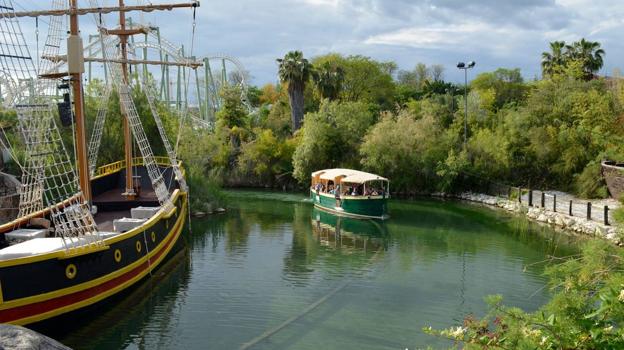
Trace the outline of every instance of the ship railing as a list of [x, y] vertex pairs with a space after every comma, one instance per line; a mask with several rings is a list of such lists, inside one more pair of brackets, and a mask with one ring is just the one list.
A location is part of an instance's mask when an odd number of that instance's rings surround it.
[[[126, 160], [120, 161], [104, 165], [97, 168], [94, 178], [100, 177], [118, 172], [126, 168]], [[169, 167], [171, 164], [168, 157], [160, 156], [154, 156], [155, 162], [158, 166]], [[145, 165], [143, 157], [134, 157], [132, 161], [132, 166], [141, 166]], [[181, 166], [181, 162], [179, 162], [179, 166]]]

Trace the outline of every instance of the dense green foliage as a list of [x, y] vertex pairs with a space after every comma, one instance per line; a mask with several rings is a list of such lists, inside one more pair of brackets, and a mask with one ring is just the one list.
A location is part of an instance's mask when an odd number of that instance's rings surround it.
[[441, 331], [428, 328], [423, 331], [431, 334], [448, 338], [467, 349], [577, 349], [581, 350], [598, 349], [624, 349], [624, 261], [624, 253], [621, 249], [601, 240], [592, 240], [586, 244], [580, 255], [561, 259], [554, 259], [546, 271], [553, 296], [548, 303], [535, 312], [527, 313], [517, 308], [504, 306], [500, 296], [488, 297], [490, 312], [482, 318], [471, 316], [466, 317], [462, 325]]
[[[395, 192], [459, 191], [492, 181], [514, 185], [569, 191], [585, 197], [605, 197], [607, 193], [600, 172], [599, 162], [605, 158], [624, 160], [622, 116], [624, 102], [624, 87], [619, 79], [588, 79], [588, 72], [594, 72], [604, 54], [597, 44], [582, 40], [571, 45], [559, 42], [552, 43], [552, 70], [541, 80], [525, 81], [518, 69], [503, 68], [477, 74], [468, 87], [468, 139], [464, 146], [464, 88], [444, 81], [442, 66], [418, 64], [411, 70], [398, 70], [394, 62], [380, 62], [364, 56], [345, 56], [335, 53], [314, 57], [307, 63], [301, 52], [292, 52], [280, 61], [280, 77], [284, 84], [268, 84], [260, 88], [252, 88], [255, 111], [249, 112], [241, 105], [236, 88], [227, 88], [222, 91], [226, 107], [218, 113], [214, 133], [206, 136], [212, 146], [206, 153], [206, 168], [220, 173], [226, 186], [283, 186], [306, 185], [310, 173], [318, 169], [332, 167], [351, 167], [378, 173], [391, 179]], [[297, 79], [304, 116], [300, 131], [292, 118], [292, 81]]]

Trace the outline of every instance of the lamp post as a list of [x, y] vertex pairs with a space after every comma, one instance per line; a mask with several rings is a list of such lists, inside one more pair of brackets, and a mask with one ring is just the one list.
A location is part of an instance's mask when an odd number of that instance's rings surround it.
[[463, 62], [459, 62], [456, 67], [464, 70], [465, 74], [465, 84], [464, 88], [465, 106], [464, 131], [464, 149], [466, 149], [467, 141], [467, 116], [468, 112], [467, 89], [467, 70], [470, 69], [474, 67], [476, 63], [475, 61], [469, 61], [467, 64]]

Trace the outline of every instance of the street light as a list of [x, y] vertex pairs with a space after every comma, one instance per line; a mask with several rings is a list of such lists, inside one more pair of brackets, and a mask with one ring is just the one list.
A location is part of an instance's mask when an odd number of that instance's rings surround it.
[[460, 62], [456, 65], [458, 69], [463, 69], [465, 73], [465, 84], [464, 88], [465, 92], [465, 108], [464, 129], [464, 149], [466, 149], [467, 141], [467, 115], [468, 111], [467, 90], [467, 70], [472, 68], [476, 65], [476, 61], [469, 61], [466, 65], [464, 62]]

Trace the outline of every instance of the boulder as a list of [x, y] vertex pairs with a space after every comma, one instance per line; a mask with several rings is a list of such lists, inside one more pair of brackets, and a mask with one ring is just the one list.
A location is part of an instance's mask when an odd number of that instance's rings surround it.
[[70, 350], [72, 349], [60, 343], [53, 339], [29, 329], [19, 326], [4, 324], [0, 324], [0, 349], [21, 349], [44, 350]]

